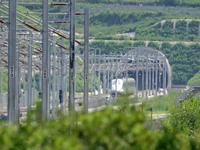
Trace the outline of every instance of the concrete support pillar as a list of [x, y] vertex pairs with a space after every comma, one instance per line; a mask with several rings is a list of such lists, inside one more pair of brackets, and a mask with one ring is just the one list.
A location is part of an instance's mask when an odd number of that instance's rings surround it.
[[71, 3], [70, 8], [70, 50], [69, 63], [70, 61], [69, 70], [69, 99], [68, 108], [69, 106], [68, 110], [70, 111], [74, 111], [75, 109], [75, 0], [70, 0], [70, 5]]
[[94, 54], [92, 54], [90, 59], [91, 61], [91, 100], [92, 102], [93, 89], [93, 81], [94, 67], [93, 60]]
[[56, 95], [56, 100], [57, 98], [56, 102], [56, 106], [58, 110], [59, 108], [58, 107], [60, 103], [59, 98], [60, 82], [60, 64], [59, 66], [60, 62], [60, 54], [58, 51], [57, 60], [57, 75], [56, 73], [57, 79], [57, 88], [56, 91], [57, 89]]
[[154, 89], [155, 85], [155, 61], [153, 59], [152, 64], [152, 95], [156, 94], [155, 93]]
[[149, 92], [148, 92], [150, 97], [151, 93], [151, 61], [148, 63], [150, 64], [149, 71]]
[[25, 73], [25, 69], [23, 72], [23, 107], [26, 107], [27, 105], [25, 95], [26, 97], [26, 93], [25, 80], [26, 76]]
[[145, 66], [144, 59], [142, 63], [143, 63], [142, 67], [143, 65], [142, 70], [142, 97], [146, 97], [144, 95], [144, 83], [145, 85], [144, 78], [144, 74]]
[[[101, 69], [100, 62], [100, 55], [99, 53], [98, 64], [98, 100], [100, 100], [100, 73]], [[106, 90], [105, 93], [106, 95]], [[105, 71], [106, 73], [106, 70]], [[106, 82], [106, 79], [105, 80]]]
[[106, 94], [106, 58], [104, 54], [103, 60], [104, 64], [103, 65], [104, 69], [103, 70], [103, 94]]
[[148, 55], [147, 53], [146, 62], [146, 100], [148, 100]]
[[49, 44], [48, 39], [49, 41], [48, 24], [48, 0], [43, 0], [43, 13], [42, 17], [43, 17], [42, 36], [42, 72], [43, 76], [42, 81], [42, 120], [45, 121], [49, 119], [49, 111], [48, 113], [49, 107], [49, 102], [48, 97], [49, 93], [48, 84], [48, 76], [49, 78], [48, 71], [49, 73], [48, 66], [49, 48]]
[[[84, 50], [85, 48], [84, 57], [84, 111], [87, 112], [88, 112], [88, 96], [89, 88], [88, 84], [89, 72], [89, 9], [85, 9], [84, 12], [85, 12], [85, 16], [84, 21], [85, 19], [84, 30]], [[98, 83], [100, 82], [99, 80]], [[98, 94], [100, 94], [99, 92]], [[99, 89], [99, 86], [98, 87]]]
[[164, 86], [163, 84], [163, 91], [164, 89], [163, 93], [165, 96], [166, 92], [166, 83], [167, 75], [166, 77], [167, 68], [166, 57], [164, 57], [164, 78], [163, 82]]
[[158, 88], [158, 53], [157, 51], [156, 58], [156, 74], [155, 81], [156, 79], [155, 84], [156, 87], [155, 88], [155, 96], [157, 96]]
[[55, 42], [52, 43], [53, 45], [53, 78], [52, 91], [53, 89], [52, 96], [52, 118], [56, 117], [55, 116], [55, 108], [56, 94], [55, 96], [56, 90], [56, 86], [55, 88], [56, 84], [56, 48], [55, 41], [56, 42], [56, 38], [57, 37], [53, 36], [53, 41]]
[[[113, 75], [114, 63], [114, 59], [112, 58], [111, 59], [111, 83], [110, 81], [111, 90], [109, 91], [113, 90], [112, 89], [112, 85]], [[110, 94], [111, 95], [112, 93], [110, 91]], [[111, 96], [110, 98], [111, 101]], [[110, 56], [113, 57], [112, 56], [114, 55]]]
[[110, 64], [109, 59], [107, 59], [108, 63], [108, 64], [107, 68], [108, 66], [107, 74], [107, 85], [108, 83], [107, 88], [108, 90], [106, 90], [106, 94], [110, 94], [107, 92], [109, 91], [110, 87], [110, 71], [109, 67], [110, 69]]
[[3, 88], [3, 81], [2, 83], [3, 79], [2, 80], [3, 76], [3, 66], [1, 61], [1, 95], [0, 102], [1, 100], [0, 105], [2, 105], [3, 101], [3, 90], [2, 92]]
[[117, 99], [117, 92], [118, 86], [117, 82], [118, 76], [118, 56], [116, 54], [116, 70], [115, 79], [116, 77], [115, 84], [115, 103]]
[[139, 52], [136, 56], [136, 98], [138, 98], [138, 82], [139, 78], [138, 77], [139, 71], [138, 70], [139, 66], [139, 62], [140, 50], [139, 51]]
[[8, 27], [9, 25], [8, 50], [8, 108], [7, 106], [8, 112], [8, 121], [14, 123], [14, 122], [18, 122], [18, 118], [16, 118], [16, 109], [19, 109], [17, 108], [16, 107], [16, 103], [18, 103], [18, 101], [16, 101], [16, 81], [17, 83], [16, 74], [16, 53], [16, 17], [17, 13], [16, 12], [16, 0], [12, 1], [9, 1], [9, 22]]

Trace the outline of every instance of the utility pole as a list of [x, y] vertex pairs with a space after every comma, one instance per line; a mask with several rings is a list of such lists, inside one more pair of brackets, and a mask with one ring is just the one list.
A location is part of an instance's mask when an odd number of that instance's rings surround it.
[[163, 93], [165, 96], [166, 92], [166, 74], [167, 68], [166, 57], [164, 57], [164, 61], [163, 65], [164, 67], [163, 80]]
[[57, 68], [58, 68], [57, 72], [56, 76], [57, 74], [57, 89], [56, 100], [57, 98], [56, 106], [58, 110], [58, 107], [60, 103], [59, 99], [59, 95], [60, 83], [61, 83], [60, 80], [60, 74], [59, 76], [60, 68], [59, 64], [60, 60], [60, 52], [58, 52], [57, 59]]
[[[1, 62], [1, 102], [3, 102], [3, 95], [2, 91], [3, 87], [2, 83], [3, 73], [3, 66]], [[1, 103], [0, 102], [0, 104], [1, 104]]]
[[103, 94], [106, 94], [106, 60], [105, 53], [103, 59], [104, 64], [103, 75]]
[[85, 26], [84, 31], [84, 50], [85, 48], [84, 53], [84, 111], [87, 112], [88, 112], [88, 94], [89, 88], [88, 84], [89, 74], [89, 65], [88, 67], [89, 63], [89, 9], [85, 9], [85, 23], [84, 28]]
[[152, 65], [152, 72], [153, 70], [152, 75], [152, 94], [153, 96], [155, 91], [154, 90], [155, 83], [154, 78], [155, 78], [154, 75], [155, 67], [154, 69], [155, 64], [154, 66], [155, 62], [153, 58]]
[[[100, 100], [100, 73], [101, 69], [100, 62], [100, 54], [99, 52], [98, 65], [98, 100]], [[105, 78], [105, 80], [106, 80], [106, 79]]]
[[139, 54], [136, 55], [136, 98], [138, 98], [138, 79], [139, 81], [138, 74], [139, 72], [138, 71], [139, 65], [138, 67], [140, 53], [140, 48], [139, 50]]
[[43, 75], [42, 80], [42, 120], [44, 121], [48, 120], [49, 113], [48, 110], [48, 105], [49, 107], [48, 100], [48, 76], [49, 78], [48, 72], [50, 72], [46, 69], [48, 69], [48, 57], [49, 45], [48, 41], [49, 37], [48, 30], [48, 0], [43, 0], [43, 14], [42, 19], [43, 17], [42, 30], [42, 77]]
[[16, 81], [17, 79], [16, 84], [16, 91], [15, 95], [16, 93], [15, 98], [16, 96], [15, 101], [15, 116], [17, 120], [18, 123], [19, 115], [19, 101], [20, 97], [19, 99], [20, 94], [19, 96], [20, 90], [19, 92], [20, 78], [20, 65], [19, 61], [20, 55], [19, 50], [20, 52], [20, 48], [19, 47], [21, 46], [18, 46], [18, 52], [16, 54], [16, 70], [15, 68], [16, 72], [15, 71], [16, 75], [15, 73], [16, 77]]
[[15, 113], [16, 112], [15, 109], [16, 109], [15, 106], [16, 100], [15, 96], [16, 92], [16, 74], [15, 76], [16, 68], [16, 13], [16, 0], [11, 1], [11, 0], [9, 2], [9, 29], [8, 46], [8, 121], [11, 122], [16, 122], [17, 120]]
[[[48, 40], [48, 59], [47, 63], [48, 61], [47, 65], [48, 63], [47, 67], [48, 65], [47, 70], [48, 72], [47, 73], [48, 77], [47, 75], [47, 90], [48, 88], [47, 93], [47, 101], [48, 99], [47, 104], [47, 118], [50, 118], [50, 100], [51, 102], [50, 98], [51, 90], [51, 85], [50, 87], [51, 83], [51, 66], [50, 68], [51, 64], [51, 51], [50, 40]], [[50, 39], [50, 34], [48, 34], [48, 35]]]
[[31, 48], [32, 42], [32, 33], [33, 32], [29, 31], [29, 36], [30, 38], [28, 48], [28, 84], [27, 99], [27, 111], [29, 112], [31, 111], [32, 97], [32, 46]]
[[92, 52], [91, 59], [91, 102], [92, 100], [92, 96], [93, 94], [92, 95], [93, 89], [93, 81], [94, 67], [93, 60], [94, 54]]
[[75, 0], [70, 0], [70, 44], [69, 61], [69, 102], [68, 107], [69, 105], [69, 111], [74, 111], [75, 109], [75, 105], [74, 101], [75, 95]]
[[56, 70], [56, 48], [55, 41], [56, 43], [56, 38], [57, 37], [53, 36], [53, 44], [52, 42], [53, 46], [53, 85], [52, 89], [53, 87], [52, 98], [52, 116], [54, 119], [55, 115], [55, 97], [56, 99], [55, 94], [56, 89], [55, 91], [55, 85], [56, 81], [55, 83], [56, 78], [55, 74]]
[[[108, 90], [106, 90], [106, 94], [110, 94], [107, 92], [109, 91], [110, 87], [110, 72], [109, 72], [111, 68], [109, 69], [108, 70], [107, 81], [107, 85], [108, 83], [107, 88]], [[108, 57], [107, 59], [108, 65], [108, 69], [110, 67], [110, 61]]]
[[146, 100], [148, 100], [148, 55], [147, 53], [146, 62]]
[[25, 97], [25, 93], [26, 95], [25, 91], [26, 87], [25, 89], [25, 69], [23, 72], [23, 107], [27, 106], [27, 102], [25, 102], [26, 98]]
[[36, 84], [35, 77], [35, 70], [34, 68], [33, 75], [34, 73], [33, 82], [33, 94], [32, 103], [34, 106], [36, 96], [34, 95], [36, 95], [35, 92], [36, 92], [35, 89]]
[[[63, 106], [64, 92], [64, 85], [65, 87], [64, 83], [64, 79], [65, 71], [64, 73], [65, 68], [64, 70], [65, 55], [65, 50], [61, 48], [60, 50], [61, 52], [61, 64], [60, 62], [61, 66], [61, 84], [60, 97], [61, 109], [63, 112]], [[64, 38], [61, 39], [61, 43], [64, 47]]]
[[146, 97], [144, 95], [144, 83], [145, 85], [144, 78], [144, 68], [145, 70], [144, 59], [142, 63], [143, 64], [142, 67], [142, 97]]
[[116, 70], [115, 79], [116, 77], [115, 84], [115, 103], [117, 99], [117, 91], [118, 83], [117, 85], [118, 77], [118, 55], [116, 55]]
[[150, 95], [151, 87], [151, 61], [150, 59], [149, 66], [150, 66], [149, 69], [149, 90], [148, 93], [150, 97], [151, 93]]
[[156, 58], [156, 76], [155, 80], [157, 81], [155, 81], [156, 85], [155, 96], [157, 96], [158, 88], [158, 53], [157, 51]]

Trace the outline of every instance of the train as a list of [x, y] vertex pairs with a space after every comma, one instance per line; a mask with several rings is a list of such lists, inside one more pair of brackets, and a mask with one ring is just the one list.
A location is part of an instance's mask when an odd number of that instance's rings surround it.
[[111, 87], [110, 92], [112, 97], [115, 97], [115, 93], [117, 92], [117, 94], [123, 94], [134, 95], [136, 90], [135, 85], [135, 79], [131, 78], [125, 78], [121, 79], [113, 79], [111, 82]]

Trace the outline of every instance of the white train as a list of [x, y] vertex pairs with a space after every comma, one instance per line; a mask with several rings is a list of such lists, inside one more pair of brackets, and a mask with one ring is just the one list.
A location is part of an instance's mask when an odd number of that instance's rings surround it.
[[135, 94], [135, 79], [131, 78], [127, 78], [127, 81], [126, 78], [122, 78], [124, 79], [113, 79], [111, 82], [111, 96], [115, 96], [116, 91], [118, 95], [119, 94], [127, 94], [131, 95]]

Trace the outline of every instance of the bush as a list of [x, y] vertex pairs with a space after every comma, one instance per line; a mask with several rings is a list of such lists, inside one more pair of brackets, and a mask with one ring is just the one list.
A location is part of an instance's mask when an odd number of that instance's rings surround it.
[[137, 41], [139, 42], [134, 42], [133, 46], [136, 47], [141, 47], [146, 46], [146, 43], [143, 41]]
[[187, 22], [184, 20], [180, 20], [182, 21], [178, 21], [176, 24], [175, 34], [176, 38], [178, 38], [180, 40], [184, 40], [186, 38], [187, 34], [186, 28], [187, 26]]
[[157, 50], [159, 50], [159, 44], [154, 42], [149, 42], [148, 45], [148, 47], [151, 47]]
[[[6, 150], [11, 149], [68, 149], [72, 150], [87, 149], [129, 149], [138, 149], [143, 150], [150, 149], [148, 150], [154, 149], [155, 142], [154, 140], [154, 136], [152, 136], [150, 130], [144, 125], [145, 117], [141, 112], [135, 110], [135, 106], [130, 107], [125, 105], [120, 106], [117, 110], [108, 107], [102, 111], [98, 111], [90, 114], [78, 113], [72, 113], [71, 119], [69, 116], [61, 116], [54, 120], [49, 121], [45, 122], [41, 122], [37, 119], [37, 123], [34, 121], [29, 121], [19, 125], [11, 125], [3, 123], [0, 126], [0, 149]], [[129, 101], [125, 98], [123, 98], [124, 101]]]
[[165, 38], [172, 38], [173, 36], [174, 31], [173, 30], [173, 22], [171, 21], [166, 21], [163, 25], [161, 32], [161, 35]]
[[[100, 111], [88, 114], [81, 112], [80, 113], [72, 112], [70, 116], [66, 115], [61, 115], [54, 120], [43, 122], [39, 120], [34, 121], [30, 119], [29, 120], [18, 125], [14, 124], [2, 123], [0, 125], [0, 149], [6, 150], [15, 149], [35, 149], [39, 150], [46, 149], [66, 149], [75, 150], [86, 149], [90, 150], [97, 149], [113, 149], [119, 150], [123, 149], [152, 150], [169, 150], [173, 149], [190, 150], [198, 149], [200, 146], [198, 129], [199, 131], [199, 109], [200, 103], [198, 99], [185, 102], [175, 105], [171, 105], [170, 110], [170, 116], [168, 117], [167, 124], [162, 128], [158, 130], [150, 130], [144, 125], [148, 123], [153, 123], [140, 112], [136, 110], [135, 106], [128, 106], [130, 100], [123, 96], [120, 97], [121, 105], [120, 104], [116, 110], [111, 107], [108, 107]], [[142, 110], [139, 106], [138, 110]], [[41, 114], [36, 112], [37, 114]]]
[[193, 134], [199, 127], [200, 116], [199, 112], [200, 104], [199, 97], [196, 98], [191, 98], [186, 101], [182, 101], [181, 103], [177, 102], [177, 103], [170, 106], [169, 109], [170, 116], [168, 118], [168, 122], [169, 126], [171, 126], [175, 128], [179, 133], [183, 132], [184, 133], [187, 135], [193, 135]]

